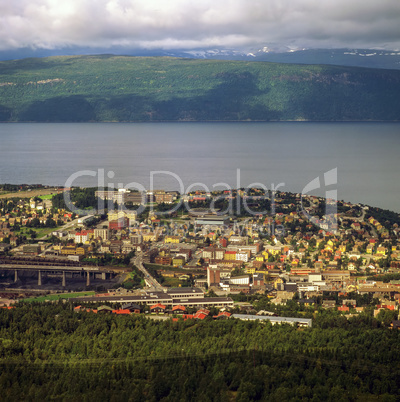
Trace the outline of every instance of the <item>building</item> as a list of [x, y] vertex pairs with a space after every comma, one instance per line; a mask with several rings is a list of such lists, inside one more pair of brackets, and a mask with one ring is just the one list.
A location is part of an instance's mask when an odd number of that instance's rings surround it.
[[231, 277], [229, 281], [231, 283], [229, 284], [240, 285], [249, 285], [250, 281], [250, 279], [248, 275], [243, 275], [239, 276]]
[[248, 243], [248, 237], [246, 236], [239, 236], [233, 235], [229, 237], [229, 242], [230, 244], [239, 245], [247, 245]]
[[205, 215], [207, 216], [197, 218], [195, 221], [195, 225], [198, 226], [203, 226], [207, 225], [214, 226], [224, 226], [229, 224], [230, 220], [229, 216]]
[[76, 244], [80, 243], [84, 244], [90, 240], [92, 237], [93, 239], [94, 231], [95, 230], [86, 230], [88, 231], [82, 230], [81, 232], [77, 232], [76, 231], [74, 240]]
[[150, 312], [152, 313], [161, 314], [159, 313], [164, 313], [166, 309], [166, 306], [160, 303], [157, 303], [157, 304], [150, 306]]
[[113, 221], [125, 218], [129, 219], [130, 222], [135, 222], [137, 218], [137, 212], [133, 210], [119, 209], [121, 210], [113, 210], [108, 213], [108, 219], [109, 221]]
[[161, 304], [166, 307], [172, 308], [178, 305], [183, 306], [186, 308], [190, 307], [199, 308], [208, 308], [213, 307], [220, 308], [233, 307], [234, 304], [232, 299], [228, 297], [204, 297], [204, 292], [197, 288], [175, 288], [169, 290], [166, 292], [146, 292], [146, 294], [142, 296], [100, 296], [73, 298], [70, 300], [73, 302], [86, 303], [103, 303], [105, 302], [125, 304], [130, 303], [140, 305], [156, 306], [157, 304]]
[[184, 257], [182, 256], [177, 256], [173, 258], [172, 259], [172, 265], [175, 267], [179, 267], [184, 265], [186, 261]]
[[131, 242], [133, 245], [137, 245], [142, 243], [143, 241], [143, 236], [139, 234], [135, 234], [130, 236]]
[[180, 237], [178, 236], [165, 236], [164, 241], [165, 244], [169, 243], [178, 244], [180, 241]]
[[24, 245], [23, 248], [23, 253], [26, 255], [37, 255], [40, 253], [41, 249], [40, 245], [36, 244], [31, 244], [33, 245]]
[[104, 241], [107, 241], [109, 238], [109, 229], [104, 229], [105, 228], [101, 229], [94, 229], [94, 237], [95, 239], [100, 238]]
[[108, 201], [110, 202], [119, 204], [119, 205], [127, 203], [131, 203], [135, 205], [146, 204], [146, 194], [139, 192], [131, 192], [126, 189], [119, 189], [117, 190], [99, 190], [95, 192], [95, 197], [96, 197], [104, 201]]
[[209, 267], [211, 266], [207, 267], [207, 283], [209, 287], [219, 285], [221, 279], [220, 274], [220, 270], [219, 268]]
[[282, 324], [297, 325], [303, 327], [307, 327], [312, 328], [312, 319], [300, 318], [285, 317], [263, 316], [254, 315], [240, 314], [232, 314], [231, 318], [243, 320], [250, 320], [269, 321], [273, 325], [278, 324]]
[[163, 265], [172, 265], [172, 257], [168, 255], [164, 256], [160, 256], [160, 255], [156, 257], [154, 261], [156, 263], [154, 264]]
[[250, 257], [250, 252], [237, 252], [236, 255], [236, 259], [237, 261], [248, 262], [248, 261]]
[[109, 229], [112, 230], [121, 230], [127, 228], [129, 225], [129, 219], [128, 219], [124, 217], [117, 220], [109, 221]]
[[202, 289], [191, 287], [186, 288], [182, 287], [177, 287], [179, 288], [172, 288], [167, 290], [167, 294], [173, 298], [173, 299], [180, 298], [188, 299], [191, 298], [199, 298], [204, 297], [204, 292]]
[[146, 204], [147, 198], [146, 193], [136, 192], [129, 192], [131, 193], [126, 193], [124, 197], [124, 203], [128, 204], [131, 203], [134, 205], [142, 205]]
[[253, 286], [257, 287], [261, 287], [264, 286], [264, 274], [260, 273], [255, 273], [257, 274], [253, 274]]
[[61, 255], [86, 255], [88, 251], [87, 247], [76, 247], [75, 245], [73, 246], [65, 246], [61, 248]]

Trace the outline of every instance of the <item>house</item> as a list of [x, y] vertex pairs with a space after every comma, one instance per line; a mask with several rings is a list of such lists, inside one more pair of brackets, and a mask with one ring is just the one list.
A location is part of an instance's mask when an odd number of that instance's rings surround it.
[[179, 305], [172, 307], [172, 313], [175, 314], [182, 314], [186, 313], [186, 309], [185, 306]]
[[150, 312], [153, 313], [160, 314], [164, 314], [165, 312], [166, 306], [160, 303], [157, 303], [157, 304], [150, 306]]
[[124, 310], [128, 310], [136, 314], [140, 314], [141, 312], [141, 307], [139, 305], [131, 303], [127, 303], [127, 304], [122, 305], [122, 309]]
[[196, 314], [205, 314], [203, 315], [208, 316], [210, 313], [210, 311], [206, 309], [200, 309], [198, 310], [197, 310]]
[[325, 308], [335, 308], [336, 304], [336, 301], [334, 300], [323, 300], [322, 307]]
[[378, 247], [376, 253], [378, 255], [386, 256], [386, 251], [388, 250], [384, 247]]
[[127, 309], [116, 309], [118, 310], [113, 310], [112, 313], [120, 315], [127, 315], [131, 314], [131, 311]]
[[221, 312], [217, 315], [212, 317], [214, 318], [212, 319], [226, 319], [230, 317], [231, 315], [231, 313], [224, 311], [225, 312]]
[[342, 301], [342, 305], [345, 306], [351, 305], [354, 309], [356, 306], [356, 300], [352, 299], [345, 299], [343, 300]]
[[113, 311], [114, 310], [110, 307], [105, 305], [101, 305], [103, 306], [98, 307], [97, 312], [100, 313], [106, 314], [107, 313], [112, 313]]
[[195, 319], [202, 320], [206, 318], [207, 318], [208, 315], [207, 315], [202, 312], [198, 312], [192, 317]]

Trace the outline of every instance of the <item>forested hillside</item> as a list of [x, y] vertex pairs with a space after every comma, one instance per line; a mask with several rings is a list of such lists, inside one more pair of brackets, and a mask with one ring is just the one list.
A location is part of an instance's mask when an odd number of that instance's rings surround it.
[[214, 321], [210, 318], [203, 321], [153, 321], [142, 316], [123, 316], [82, 311], [74, 312], [71, 304], [47, 305], [31, 303], [18, 305], [12, 310], [0, 309], [0, 399], [6, 401], [33, 400], [51, 400], [178, 401], [233, 401], [267, 400], [272, 401], [301, 400], [326, 401], [393, 401], [398, 400], [400, 367], [399, 332], [383, 328], [377, 320], [365, 314], [347, 319], [336, 312], [319, 312], [314, 319], [313, 328], [297, 329], [288, 325], [276, 326], [266, 323], [232, 320]]
[[97, 121], [193, 121], [300, 120], [333, 121], [370, 120], [400, 120], [400, 71], [317, 65], [301, 65], [260, 62], [185, 59], [161, 57], [131, 57], [102, 55], [98, 56], [70, 56], [29, 59], [0, 62], [0, 121], [76, 122]]

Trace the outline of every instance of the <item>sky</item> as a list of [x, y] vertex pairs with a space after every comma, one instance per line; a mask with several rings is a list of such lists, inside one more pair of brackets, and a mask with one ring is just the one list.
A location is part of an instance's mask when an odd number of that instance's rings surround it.
[[204, 49], [217, 48], [258, 49], [266, 46], [273, 49], [332, 48], [360, 48], [400, 50], [400, 0], [187, 0], [0, 0], [0, 51], [22, 51], [43, 49], [56, 52], [65, 49], [79, 48], [86, 49], [112, 49], [116, 47], [126, 49]]

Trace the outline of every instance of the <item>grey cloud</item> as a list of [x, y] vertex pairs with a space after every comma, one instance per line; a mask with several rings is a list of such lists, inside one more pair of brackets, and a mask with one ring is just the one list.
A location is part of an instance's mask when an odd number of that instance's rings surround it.
[[220, 46], [233, 47], [247, 47], [270, 43], [295, 47], [379, 47], [400, 48], [400, 2], [396, 0], [257, 0], [196, 0], [70, 0], [66, 1], [52, 0], [22, 0], [10, 3], [6, 0], [0, 0], [0, 50], [28, 47], [57, 48], [66, 46], [109, 47], [120, 45], [129, 47], [168, 48], [187, 48]]

